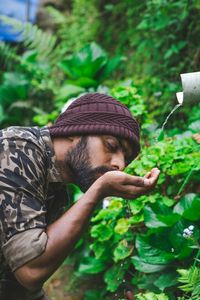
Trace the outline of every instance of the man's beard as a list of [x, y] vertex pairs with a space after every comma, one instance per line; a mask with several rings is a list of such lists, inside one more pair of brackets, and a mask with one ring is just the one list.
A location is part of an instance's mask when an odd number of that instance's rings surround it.
[[67, 165], [70, 169], [73, 175], [73, 182], [77, 185], [78, 185], [82, 192], [86, 192], [89, 188], [96, 180], [97, 179], [105, 173], [109, 171], [110, 171], [114, 170], [105, 166], [101, 166], [94, 168], [92, 168], [90, 161], [89, 153], [87, 143], [87, 137], [81, 137], [80, 141], [77, 144], [73, 149], [68, 152], [65, 158], [65, 165]]

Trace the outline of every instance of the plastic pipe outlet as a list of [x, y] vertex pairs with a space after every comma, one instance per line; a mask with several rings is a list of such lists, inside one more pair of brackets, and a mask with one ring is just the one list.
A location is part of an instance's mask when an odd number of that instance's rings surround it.
[[183, 91], [181, 92], [176, 93], [176, 96], [179, 103], [182, 104], [185, 100], [186, 102], [189, 101], [196, 102], [200, 100], [200, 72], [194, 72], [192, 73], [186, 73], [179, 75], [181, 76], [182, 86]]

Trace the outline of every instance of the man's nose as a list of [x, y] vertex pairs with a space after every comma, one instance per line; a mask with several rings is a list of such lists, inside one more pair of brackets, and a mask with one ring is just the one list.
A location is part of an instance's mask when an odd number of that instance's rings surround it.
[[111, 161], [111, 167], [116, 170], [123, 171], [125, 168], [125, 160], [124, 155], [123, 153], [119, 153], [117, 154], [113, 154]]

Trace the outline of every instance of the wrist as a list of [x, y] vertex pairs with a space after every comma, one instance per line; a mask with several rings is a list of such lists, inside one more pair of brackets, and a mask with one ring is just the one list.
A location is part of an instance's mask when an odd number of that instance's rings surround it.
[[97, 203], [105, 197], [104, 192], [104, 188], [103, 190], [104, 184], [102, 178], [101, 178], [102, 176], [96, 180], [91, 186], [86, 193], [90, 195], [90, 198], [91, 200], [96, 202]]

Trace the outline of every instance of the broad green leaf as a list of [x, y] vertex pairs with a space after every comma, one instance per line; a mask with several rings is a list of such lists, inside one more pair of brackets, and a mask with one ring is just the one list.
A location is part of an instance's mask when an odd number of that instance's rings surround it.
[[82, 260], [80, 265], [78, 271], [83, 274], [97, 274], [105, 270], [107, 266], [107, 264], [102, 260], [97, 260], [96, 258], [92, 257], [87, 257]]
[[65, 99], [63, 100], [68, 101], [66, 100], [73, 96], [77, 96], [79, 94], [84, 92], [85, 90], [85, 89], [79, 86], [75, 85], [65, 84], [65, 85], [61, 87], [58, 91], [57, 96], [56, 94], [56, 99], [60, 99], [58, 100]]
[[131, 210], [132, 214], [134, 214], [134, 215], [140, 212], [144, 206], [144, 203], [143, 202], [136, 199], [136, 200], [129, 201], [129, 202], [128, 204]]
[[144, 209], [144, 219], [146, 226], [151, 228], [164, 227], [171, 226], [177, 222], [180, 218], [181, 217], [177, 214], [173, 213], [169, 207], [164, 204], [160, 202], [157, 202], [157, 203], [146, 205]]
[[171, 245], [172, 249], [173, 247], [175, 257], [181, 259], [183, 259], [190, 256], [193, 250], [189, 247], [195, 243], [191, 240], [189, 240], [183, 237], [183, 233], [184, 229], [188, 227], [188, 226], [192, 224], [183, 219], [183, 220], [178, 221], [175, 225], [174, 224], [168, 233], [168, 237], [170, 241]]
[[135, 245], [137, 249], [139, 255], [142, 259], [144, 261], [151, 264], [156, 264], [160, 265], [164, 264], [168, 264], [174, 260], [174, 257], [172, 253], [169, 253], [158, 248], [153, 247], [149, 242], [149, 241], [148, 237], [147, 237], [139, 235], [136, 237], [136, 241]]
[[159, 265], [147, 263], [140, 258], [141, 257], [135, 256], [131, 258], [131, 261], [137, 270], [141, 272], [147, 273], [151, 273], [158, 272], [163, 270], [168, 266], [166, 265]]
[[100, 241], [105, 241], [110, 239], [113, 234], [113, 230], [108, 226], [103, 224], [97, 224], [99, 225], [94, 225], [91, 230], [91, 236], [96, 239]]
[[90, 249], [92, 249], [94, 251], [95, 255], [95, 256], [98, 260], [101, 256], [102, 257], [106, 250], [105, 245], [103, 243], [98, 241], [97, 239], [93, 244], [90, 245]]
[[129, 264], [126, 262], [118, 264], [114, 264], [111, 268], [106, 271], [104, 275], [104, 281], [106, 282], [107, 286], [107, 290], [111, 292], [115, 292], [121, 284], [123, 280], [125, 273], [128, 268]]
[[134, 285], [132, 286], [136, 286], [140, 289], [145, 290], [154, 290], [155, 288], [154, 282], [159, 278], [160, 274], [158, 273], [154, 273], [150, 274], [140, 274], [140, 275], [138, 278], [137, 275], [131, 280], [131, 283]]
[[167, 227], [167, 224], [166, 224], [158, 219], [157, 215], [153, 210], [151, 206], [147, 205], [146, 207], [145, 205], [144, 212], [144, 221], [147, 227], [153, 228], [162, 227]]
[[116, 69], [117, 69], [117, 68], [124, 59], [125, 58], [120, 55], [116, 56], [108, 60], [107, 64], [106, 64], [98, 77], [98, 80], [101, 82], [105, 79]]
[[122, 218], [118, 220], [117, 224], [114, 229], [115, 232], [120, 234], [122, 235], [127, 232], [130, 226], [128, 219]]
[[191, 193], [190, 194], [186, 194], [177, 204], [174, 208], [174, 212], [179, 214], [183, 216], [184, 218], [189, 220], [194, 221], [200, 220], [200, 198], [197, 194]]
[[130, 247], [125, 239], [120, 241], [115, 249], [113, 255], [114, 253], [114, 261], [117, 262], [121, 260], [123, 260], [127, 257], [131, 255], [133, 249], [133, 245], [132, 247]]
[[103, 49], [100, 46], [93, 42], [93, 43], [89, 44], [84, 47], [78, 52], [59, 63], [59, 65], [63, 70], [69, 77], [70, 78], [76, 80], [82, 77], [93, 79], [95, 79], [96, 74], [101, 71], [107, 62], [107, 55]]
[[155, 285], [156, 286], [162, 291], [166, 290], [164, 289], [172, 286], [175, 286], [177, 283], [177, 274], [176, 272], [172, 272], [170, 273], [165, 273], [160, 275], [158, 279], [156, 279], [154, 283]]
[[140, 223], [144, 221], [144, 217], [142, 213], [135, 215], [131, 217], [127, 220], [130, 222], [128, 223], [132, 225]]

